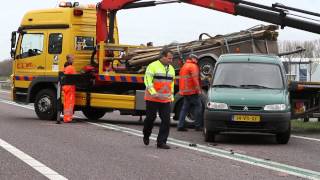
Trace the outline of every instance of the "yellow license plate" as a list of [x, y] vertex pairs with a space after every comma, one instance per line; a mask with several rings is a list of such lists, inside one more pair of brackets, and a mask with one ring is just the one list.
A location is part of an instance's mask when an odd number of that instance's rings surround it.
[[260, 122], [260, 116], [248, 115], [234, 115], [233, 117], [233, 121], [248, 122]]

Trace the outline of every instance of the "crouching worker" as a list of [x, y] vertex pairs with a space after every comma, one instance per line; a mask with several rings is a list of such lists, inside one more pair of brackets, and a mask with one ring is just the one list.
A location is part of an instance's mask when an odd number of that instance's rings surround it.
[[[75, 103], [75, 89], [76, 89], [75, 85], [64, 85], [62, 88], [64, 95], [64, 115], [63, 119], [65, 123], [67, 123], [72, 122], [74, 105]], [[64, 65], [64, 74], [74, 74], [76, 73], [75, 69], [73, 65], [74, 56], [70, 54], [69, 53], [66, 57], [67, 60], [65, 64]]]

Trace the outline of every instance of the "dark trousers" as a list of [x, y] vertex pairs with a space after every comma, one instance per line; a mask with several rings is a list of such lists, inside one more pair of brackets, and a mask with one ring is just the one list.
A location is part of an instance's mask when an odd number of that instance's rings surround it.
[[202, 127], [203, 125], [203, 120], [202, 105], [200, 95], [196, 94], [192, 94], [194, 95], [188, 95], [184, 96], [182, 109], [181, 110], [179, 118], [178, 128], [180, 128], [184, 127], [185, 121], [185, 119], [188, 113], [193, 112], [194, 114], [193, 113], [195, 120], [195, 127], [198, 128]]
[[154, 122], [157, 116], [157, 112], [159, 112], [159, 114], [161, 121], [160, 127], [157, 139], [157, 144], [166, 144], [168, 136], [169, 136], [170, 122], [170, 114], [171, 112], [170, 103], [162, 103], [150, 101], [146, 101], [146, 117], [144, 121], [144, 124], [143, 133], [145, 137], [150, 137], [153, 128]]

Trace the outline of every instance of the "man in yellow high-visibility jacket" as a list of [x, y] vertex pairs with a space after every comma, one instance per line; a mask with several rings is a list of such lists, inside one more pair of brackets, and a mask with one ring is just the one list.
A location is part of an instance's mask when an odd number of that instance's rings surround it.
[[156, 118], [158, 111], [161, 121], [161, 123], [157, 140], [157, 147], [163, 149], [170, 149], [170, 147], [166, 144], [169, 133], [170, 125], [170, 116], [171, 110], [170, 105], [174, 98], [174, 85], [175, 71], [173, 67], [170, 63], [172, 63], [173, 55], [172, 51], [166, 48], [164, 48], [160, 53], [160, 59], [148, 65], [147, 69], [145, 74], [144, 81], [146, 88], [145, 92], [146, 108], [146, 118], [144, 121], [143, 135], [144, 133], [143, 141], [145, 145], [149, 145], [149, 138], [152, 132], [153, 125]]

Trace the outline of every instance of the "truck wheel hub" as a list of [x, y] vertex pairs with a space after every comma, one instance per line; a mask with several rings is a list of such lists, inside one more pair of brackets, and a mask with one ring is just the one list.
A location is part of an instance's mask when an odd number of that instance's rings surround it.
[[51, 107], [51, 102], [49, 98], [50, 97], [44, 97], [40, 99], [38, 103], [39, 110], [42, 112], [44, 112], [48, 111]]
[[202, 74], [206, 75], [205, 76], [210, 74], [212, 70], [212, 66], [210, 64], [206, 64], [202, 66], [201, 70]]

